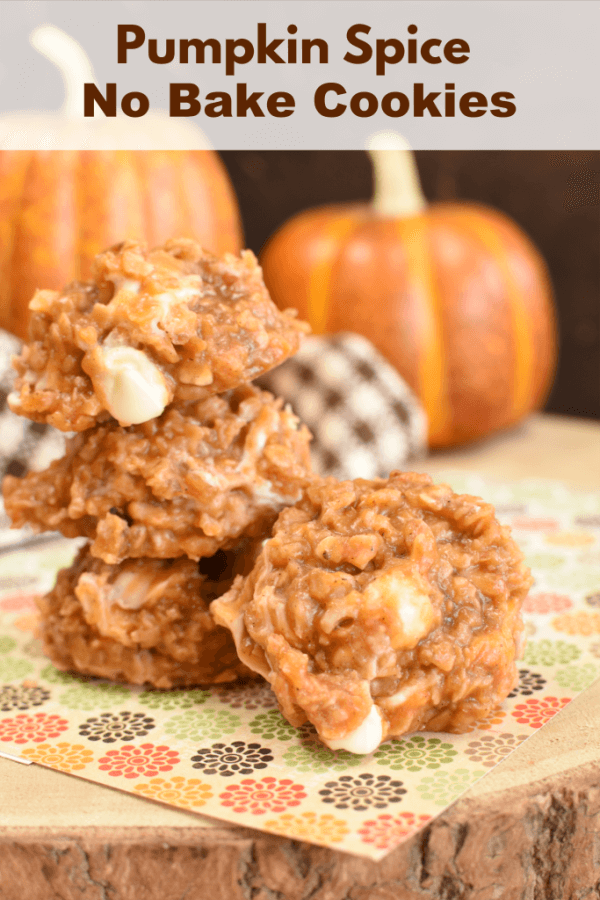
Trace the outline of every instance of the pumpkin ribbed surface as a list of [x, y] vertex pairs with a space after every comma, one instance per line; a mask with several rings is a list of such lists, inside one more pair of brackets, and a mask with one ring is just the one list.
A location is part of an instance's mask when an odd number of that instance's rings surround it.
[[92, 259], [105, 248], [129, 237], [144, 240], [153, 247], [176, 235], [192, 237], [213, 253], [238, 252], [243, 244], [240, 219], [235, 197], [223, 164], [213, 151], [105, 151], [0, 151], [0, 326], [24, 338], [27, 332], [28, 304], [37, 288], [61, 289], [69, 281], [89, 279]]
[[494, 210], [471, 203], [429, 205], [422, 213], [401, 218], [380, 216], [369, 204], [331, 206], [305, 212], [290, 221], [268, 242], [261, 259], [266, 283], [275, 301], [282, 307], [297, 306], [300, 316], [309, 320], [315, 332], [355, 331], [368, 337], [396, 368], [422, 400], [429, 418], [429, 445], [440, 446], [467, 442], [513, 424], [543, 403], [553, 373], [556, 355], [556, 327], [546, 266], [530, 240], [509, 218]]

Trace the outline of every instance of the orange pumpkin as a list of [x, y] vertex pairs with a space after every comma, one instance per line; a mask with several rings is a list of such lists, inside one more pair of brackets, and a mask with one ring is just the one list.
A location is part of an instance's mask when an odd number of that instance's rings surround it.
[[0, 326], [23, 338], [27, 337], [28, 304], [37, 288], [62, 288], [68, 281], [88, 279], [92, 258], [107, 247], [127, 237], [144, 239], [153, 247], [174, 236], [194, 237], [200, 244], [219, 254], [227, 251], [238, 252], [242, 245], [242, 231], [236, 199], [223, 164], [214, 151], [136, 151], [116, 150], [94, 151], [22, 151], [0, 150]]
[[502, 213], [480, 205], [458, 202], [426, 205], [411, 152], [405, 149], [371, 149], [375, 175], [375, 191], [372, 203], [340, 204], [306, 211], [288, 221], [268, 242], [261, 257], [265, 281], [275, 301], [282, 307], [296, 307], [301, 317], [309, 320], [315, 332], [355, 331], [369, 338], [397, 369], [421, 399], [429, 418], [429, 444], [438, 447], [471, 441], [513, 424], [544, 403], [556, 363], [556, 323], [547, 269], [538, 251], [515, 223]]
[[176, 236], [192, 237], [213, 252], [239, 251], [244, 243], [236, 198], [223, 163], [197, 127], [185, 120], [173, 120], [158, 110], [134, 121], [123, 116], [83, 118], [83, 85], [94, 80], [92, 67], [82, 47], [74, 39], [51, 24], [34, 29], [30, 37], [31, 45], [60, 69], [66, 88], [65, 101], [60, 113], [11, 112], [0, 119], [0, 326], [23, 338], [27, 337], [28, 304], [37, 287], [59, 289], [72, 280], [87, 280], [94, 255], [107, 247], [128, 237], [146, 240], [152, 247]]

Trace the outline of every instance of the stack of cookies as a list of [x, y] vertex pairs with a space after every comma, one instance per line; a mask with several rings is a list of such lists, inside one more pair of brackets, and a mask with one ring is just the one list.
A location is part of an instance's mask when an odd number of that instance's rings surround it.
[[516, 659], [523, 648], [522, 602], [532, 581], [521, 552], [486, 502], [433, 483], [428, 476], [395, 471], [387, 478], [336, 480], [311, 474], [308, 431], [284, 403], [250, 382], [294, 354], [307, 327], [271, 303], [253, 254], [215, 259], [190, 241], [172, 241], [152, 253], [139, 243], [125, 243], [98, 256], [90, 284], [72, 284], [62, 292], [38, 291], [32, 302], [31, 340], [15, 361], [18, 377], [8, 405], [17, 413], [74, 434], [62, 459], [23, 478], [5, 477], [5, 507], [14, 524], [87, 539], [72, 567], [60, 573], [55, 587], [40, 603], [45, 650], [58, 667], [159, 688], [231, 681], [241, 676], [260, 675], [270, 682], [283, 715], [296, 727], [308, 720], [328, 747], [366, 755], [387, 739], [415, 730], [467, 731], [504, 699], [517, 681]]
[[46, 652], [58, 667], [138, 684], [149, 683], [159, 688], [231, 681], [250, 672], [238, 659], [231, 631], [214, 623], [208, 604], [229, 589], [235, 576], [251, 570], [258, 550], [282, 508], [299, 501], [311, 479], [308, 431], [283, 402], [250, 382], [295, 353], [307, 328], [291, 311], [280, 312], [269, 298], [253, 253], [215, 258], [190, 240], [173, 240], [155, 251], [138, 242], [126, 242], [97, 256], [90, 283], [73, 283], [62, 291], [39, 290], [33, 298], [30, 341], [14, 361], [17, 377], [8, 405], [19, 415], [76, 434], [68, 440], [66, 454], [43, 471], [4, 479], [5, 508], [16, 528], [28, 524], [36, 531], [58, 531], [67, 537], [88, 539], [70, 568], [60, 572], [54, 589], [41, 601], [41, 634]]

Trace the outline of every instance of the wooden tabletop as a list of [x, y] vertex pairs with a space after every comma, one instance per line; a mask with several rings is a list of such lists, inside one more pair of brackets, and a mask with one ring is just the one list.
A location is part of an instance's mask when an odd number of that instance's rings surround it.
[[[421, 900], [437, 898], [588, 900], [600, 896], [600, 681], [493, 770], [433, 824], [378, 863], [220, 823], [34, 765], [26, 766], [0, 758], [0, 900], [70, 900], [75, 897], [96, 900], [250, 900]], [[579, 488], [600, 489], [600, 423], [538, 414], [517, 429], [464, 449], [436, 453], [416, 466], [420, 471], [469, 470], [506, 480], [533, 476], [559, 479]]]
[[600, 422], [590, 420], [543, 414], [536, 414], [519, 427], [466, 447], [434, 453], [418, 467], [434, 475], [441, 470], [452, 469], [475, 471], [501, 480], [512, 480], [529, 477], [549, 478], [563, 481], [575, 487], [593, 490], [600, 489]]

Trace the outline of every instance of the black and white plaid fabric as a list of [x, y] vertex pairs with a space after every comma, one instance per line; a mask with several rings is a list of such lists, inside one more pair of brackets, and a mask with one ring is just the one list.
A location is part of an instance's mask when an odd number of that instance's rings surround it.
[[423, 409], [413, 393], [398, 373], [365, 338], [353, 333], [341, 333], [337, 335], [307, 338], [295, 356], [259, 379], [258, 384], [276, 395], [284, 397], [313, 433], [312, 454], [315, 471], [342, 479], [361, 477], [387, 477], [392, 470], [406, 468], [406, 463], [424, 456], [426, 451], [427, 423]]
[[[12, 388], [15, 373], [11, 365], [11, 357], [20, 351], [20, 341], [12, 335], [0, 329], [0, 480], [7, 474], [19, 476], [29, 470], [40, 470], [48, 466], [53, 459], [58, 458], [64, 453], [65, 443], [65, 435], [46, 425], [33, 422], [15, 415], [10, 410], [7, 403], [7, 397]], [[0, 546], [15, 543], [20, 539], [31, 534], [30, 529], [12, 530], [0, 496]]]
[[11, 365], [11, 357], [20, 351], [20, 341], [12, 335], [0, 329], [0, 478], [9, 473], [20, 477], [27, 470], [42, 470], [54, 459], [59, 457], [64, 451], [65, 436], [49, 426], [29, 421], [12, 413], [7, 405], [7, 398], [15, 377], [15, 372]]

